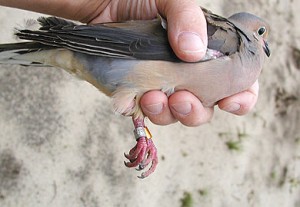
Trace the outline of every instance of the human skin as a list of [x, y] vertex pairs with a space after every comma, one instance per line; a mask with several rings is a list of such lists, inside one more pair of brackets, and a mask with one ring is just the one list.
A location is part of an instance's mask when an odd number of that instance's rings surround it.
[[[158, 13], [168, 21], [168, 37], [172, 48], [177, 56], [182, 60], [188, 62], [193, 62], [201, 60], [205, 53], [207, 45], [207, 39], [206, 22], [202, 12], [196, 1], [190, 0], [123, 0], [25, 0], [0, 0], [0, 5], [33, 11], [52, 15], [79, 21], [90, 24], [105, 22], [111, 22], [135, 19], [152, 19], [156, 17]], [[164, 125], [170, 124], [178, 121], [187, 126], [198, 126], [211, 120], [214, 111], [213, 107], [205, 108], [201, 103], [198, 98], [188, 91], [177, 91], [168, 98], [162, 91], [148, 91], [141, 99], [140, 104], [145, 115], [155, 124]], [[245, 91], [223, 99], [217, 103], [220, 109], [238, 115], [243, 115], [248, 113], [254, 106], [257, 100], [259, 87], [257, 80], [252, 87]]]

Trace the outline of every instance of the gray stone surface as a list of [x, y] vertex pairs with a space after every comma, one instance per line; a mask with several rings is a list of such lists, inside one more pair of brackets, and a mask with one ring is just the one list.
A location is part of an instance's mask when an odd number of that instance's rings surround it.
[[[149, 124], [159, 151], [160, 162], [155, 173], [145, 180], [136, 179], [138, 173], [123, 166], [123, 153], [135, 144], [130, 118], [114, 115], [111, 109], [109, 99], [87, 83], [79, 80], [59, 69], [0, 65], [0, 206], [11, 207], [22, 206], [66, 206], [81, 207], [116, 206], [154, 206], [182, 206], [182, 200], [186, 191], [192, 196], [193, 206], [209, 207], [214, 206], [270, 206], [279, 207], [300, 206], [300, 77], [300, 32], [299, 1], [284, 1], [266, 0], [250, 1], [235, 0], [231, 1], [206, 1], [201, 4], [220, 14], [229, 15], [237, 11], [249, 11], [269, 20], [272, 28], [270, 40], [272, 55], [266, 62], [260, 81], [261, 87], [259, 101], [253, 112], [246, 116], [238, 117], [216, 110], [214, 118], [210, 123], [197, 128], [188, 128], [178, 124], [162, 127]], [[1, 28], [0, 43], [16, 41], [12, 36], [14, 26], [22, 23], [24, 18], [40, 16], [32, 13], [0, 7], [0, 22]]]

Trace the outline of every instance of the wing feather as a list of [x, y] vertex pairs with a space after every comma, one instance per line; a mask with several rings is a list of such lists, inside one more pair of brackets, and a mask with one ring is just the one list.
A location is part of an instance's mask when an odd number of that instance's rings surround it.
[[[66, 48], [74, 51], [97, 56], [130, 59], [155, 60], [160, 60], [176, 62], [180, 61], [176, 56], [170, 46], [168, 41], [167, 32], [161, 25], [160, 20], [148, 20], [132, 21], [116, 23], [110, 23], [90, 25], [78, 25], [73, 22], [55, 17], [42, 17], [38, 19], [41, 26], [39, 30], [18, 30], [16, 35], [21, 39], [31, 40], [49, 46]], [[225, 18], [214, 14], [209, 11], [202, 8], [204, 12], [207, 21], [208, 35], [208, 47], [209, 49], [218, 51], [225, 55], [231, 55], [239, 50], [241, 42], [241, 35], [245, 35], [235, 25]]]

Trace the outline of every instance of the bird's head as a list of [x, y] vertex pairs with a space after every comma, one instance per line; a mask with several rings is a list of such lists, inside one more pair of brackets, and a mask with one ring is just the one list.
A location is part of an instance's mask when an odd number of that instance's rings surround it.
[[267, 40], [270, 29], [270, 28], [269, 24], [262, 19], [252, 14], [244, 12], [240, 12], [242, 13], [237, 13], [229, 17], [228, 19], [239, 27], [246, 29], [248, 31], [252, 32], [253, 36], [261, 45], [266, 55], [269, 57], [271, 53], [268, 44]]

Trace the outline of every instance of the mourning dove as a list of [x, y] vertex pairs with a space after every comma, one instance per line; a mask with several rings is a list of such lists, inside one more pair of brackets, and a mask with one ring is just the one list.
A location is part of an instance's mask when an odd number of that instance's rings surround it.
[[267, 42], [269, 26], [265, 21], [254, 15], [247, 13], [238, 13], [231, 16], [227, 19], [214, 14], [207, 10], [203, 9], [207, 21], [208, 41], [208, 48], [204, 59], [195, 63], [189, 63], [183, 62], [176, 57], [169, 44], [166, 29], [166, 22], [160, 19], [132, 21], [89, 25], [80, 25], [55, 17], [42, 17], [38, 19], [39, 29], [29, 29], [36, 25], [29, 21], [27, 29], [18, 29], [15, 34], [21, 39], [32, 40], [28, 42], [7, 44], [0, 45], [0, 63], [31, 65], [43, 65], [61, 68], [92, 84], [101, 91], [112, 98], [115, 111], [132, 117], [135, 128], [134, 132], [137, 143], [125, 156], [129, 161], [124, 163], [128, 167], [136, 167], [141, 170], [151, 163], [150, 168], [139, 177], [144, 178], [154, 172], [158, 162], [157, 151], [151, 138], [151, 134], [144, 123], [144, 116], [139, 104], [139, 100], [144, 93], [151, 90], [161, 90], [169, 95], [178, 90], [187, 90], [191, 92], [207, 107], [212, 107], [217, 101], [247, 89], [256, 81], [261, 71], [265, 55], [269, 56], [270, 52]]

